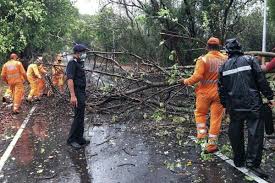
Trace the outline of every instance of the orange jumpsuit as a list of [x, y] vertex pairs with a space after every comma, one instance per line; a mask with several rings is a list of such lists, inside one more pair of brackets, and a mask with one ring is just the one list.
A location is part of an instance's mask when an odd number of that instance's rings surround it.
[[27, 78], [30, 84], [31, 89], [30, 90], [28, 97], [29, 102], [30, 101], [34, 98], [35, 99], [39, 98], [40, 94], [39, 96], [38, 80], [42, 78], [38, 68], [37, 64], [31, 64], [28, 66], [27, 73]]
[[53, 85], [58, 87], [61, 93], [62, 92], [63, 94], [64, 78], [64, 64], [60, 63], [57, 62], [55, 66], [54, 65], [52, 69], [53, 79], [52, 77], [53, 81]]
[[3, 80], [8, 84], [12, 94], [13, 100], [13, 110], [14, 112], [18, 112], [20, 105], [21, 105], [24, 94], [24, 86], [23, 84], [26, 78], [26, 73], [24, 68], [21, 62], [14, 60], [9, 60], [8, 62], [4, 64], [2, 70], [1, 75]]
[[38, 67], [39, 72], [42, 77], [40, 78], [38, 78], [38, 87], [39, 97], [41, 97], [44, 93], [45, 88], [46, 84], [45, 84], [46, 82], [43, 76], [45, 75], [47, 71], [46, 70], [42, 64], [39, 66]]
[[195, 118], [197, 129], [197, 138], [200, 139], [207, 137], [206, 121], [208, 112], [210, 108], [210, 120], [209, 139], [216, 139], [220, 132], [221, 123], [224, 110], [222, 105], [221, 105], [218, 93], [218, 88], [217, 84], [218, 78], [218, 70], [221, 65], [227, 60], [227, 56], [218, 51], [210, 51], [204, 56], [199, 58], [195, 66], [195, 70], [192, 76], [183, 82], [187, 85], [192, 85], [199, 82], [199, 83], [196, 89], [196, 108], [194, 112], [195, 114]]

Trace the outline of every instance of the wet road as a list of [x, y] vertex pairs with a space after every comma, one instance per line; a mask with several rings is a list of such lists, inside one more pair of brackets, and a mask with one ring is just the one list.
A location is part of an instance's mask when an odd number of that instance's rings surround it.
[[[166, 151], [162, 152], [157, 150], [152, 146], [146, 143], [147, 139], [140, 135], [134, 134], [129, 134], [127, 131], [127, 127], [122, 125], [108, 125], [106, 124], [99, 127], [92, 127], [89, 131], [88, 135], [93, 141], [91, 145], [85, 149], [89, 168], [89, 173], [92, 177], [94, 183], [101, 183], [105, 182], [112, 183], [167, 183], [194, 182], [211, 182], [215, 183], [228, 182], [245, 182], [244, 175], [217, 158], [213, 160], [213, 162], [201, 163], [199, 159], [199, 148], [196, 147], [191, 140], [187, 140], [186, 147], [186, 152], [184, 157], [173, 157], [173, 154]], [[178, 162], [173, 169], [168, 167], [169, 162]]]
[[[209, 182], [213, 183], [232, 182], [247, 182], [244, 175], [220, 159], [215, 157], [212, 161], [202, 161], [200, 157], [200, 148], [189, 139], [184, 136], [180, 152], [168, 144], [167, 146], [159, 146], [163, 143], [160, 139], [154, 138], [149, 134], [139, 133], [132, 129], [139, 128], [132, 124], [110, 124], [108, 118], [91, 116], [87, 115], [86, 121], [85, 132], [86, 138], [91, 140], [91, 144], [84, 149], [79, 151], [73, 150], [65, 144], [67, 135], [70, 127], [72, 114], [70, 108], [60, 102], [50, 102], [51, 98], [37, 103], [37, 108], [34, 113], [17, 143], [3, 169], [0, 175], [0, 182], [11, 183], [31, 183], [35, 182], [42, 183], [149, 183], [171, 183], [194, 182]], [[4, 124], [1, 117], [2, 129], [1, 134], [1, 138], [10, 137], [1, 141], [0, 149], [1, 156], [26, 116], [22, 114], [18, 116], [6, 115]], [[92, 125], [91, 121], [101, 121], [103, 124], [99, 126]], [[26, 106], [25, 111], [29, 110], [32, 106]], [[46, 106], [48, 110], [44, 110]], [[2, 113], [7, 109], [3, 109]]]
[[[17, 143], [13, 150], [2, 171], [0, 177], [0, 182], [15, 183], [50, 182], [56, 182], [65, 183], [69, 182], [73, 183], [80, 182], [90, 182], [91, 178], [88, 176], [86, 159], [84, 150], [78, 151], [76, 152], [70, 148], [65, 144], [70, 124], [71, 113], [70, 112], [70, 108], [58, 110], [53, 110], [57, 107], [62, 108], [62, 104], [58, 105], [52, 104], [45, 100], [38, 103], [35, 111]], [[12, 137], [15, 134], [23, 121], [24, 120], [14, 120], [13, 118], [9, 118], [11, 121], [11, 125], [5, 127], [5, 133], [9, 130]], [[1, 146], [1, 150], [6, 148], [11, 140], [6, 140]], [[46, 105], [51, 110], [44, 110]], [[60, 114], [60, 111], [64, 111], [64, 114]]]

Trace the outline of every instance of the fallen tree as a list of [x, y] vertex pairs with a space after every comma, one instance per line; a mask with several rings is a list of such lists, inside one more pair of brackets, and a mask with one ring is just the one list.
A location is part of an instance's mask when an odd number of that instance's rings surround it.
[[[156, 111], [160, 110], [168, 114], [179, 114], [183, 112], [193, 112], [193, 89], [189, 87], [186, 87], [178, 83], [179, 78], [190, 76], [194, 66], [181, 66], [175, 65], [172, 67], [163, 67], [151, 60], [143, 58], [135, 54], [124, 52], [109, 52], [89, 51], [87, 60], [85, 62], [85, 70], [87, 73], [87, 79], [88, 83], [87, 88], [87, 111], [97, 113], [110, 113], [121, 114], [142, 108], [145, 108], [151, 111]], [[120, 60], [127, 58], [128, 64], [121, 64]], [[59, 90], [52, 89], [52, 91], [60, 96]], [[45, 65], [50, 67], [55, 66], [54, 64], [49, 63]], [[51, 88], [53, 87], [48, 78], [48, 84]], [[68, 89], [67, 93], [66, 97], [68, 97]]]
[[[88, 95], [87, 102], [87, 110], [91, 112], [98, 113], [98, 112], [122, 114], [134, 110], [145, 108], [151, 111], [162, 111], [168, 114], [180, 114], [183, 112], [191, 114], [194, 107], [194, 92], [193, 87], [187, 87], [182, 85], [178, 82], [180, 78], [185, 78], [190, 76], [194, 69], [194, 65], [188, 66], [181, 66], [175, 65], [171, 67], [162, 67], [156, 62], [128, 52], [111, 52], [89, 51], [87, 60], [85, 62], [85, 70], [87, 74], [88, 85], [87, 90]], [[245, 52], [245, 54], [267, 56], [275, 56], [275, 53], [265, 52]], [[127, 59], [127, 64], [122, 64], [121, 60], [124, 60]]]

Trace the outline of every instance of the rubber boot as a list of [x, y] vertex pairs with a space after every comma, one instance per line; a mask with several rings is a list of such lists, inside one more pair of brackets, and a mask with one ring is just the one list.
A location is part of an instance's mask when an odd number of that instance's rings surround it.
[[218, 151], [217, 140], [217, 138], [209, 138], [208, 141], [208, 143], [206, 144], [204, 152], [207, 153], [213, 153], [217, 151]]

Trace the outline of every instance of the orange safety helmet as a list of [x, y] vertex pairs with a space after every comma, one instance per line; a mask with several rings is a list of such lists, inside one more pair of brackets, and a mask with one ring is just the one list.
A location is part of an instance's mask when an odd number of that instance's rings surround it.
[[17, 54], [13, 53], [10, 55], [10, 59], [17, 60], [18, 58]]
[[214, 37], [210, 37], [208, 41], [207, 42], [208, 45], [220, 45], [220, 40], [218, 38]]

